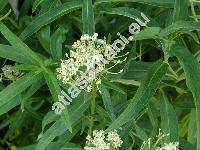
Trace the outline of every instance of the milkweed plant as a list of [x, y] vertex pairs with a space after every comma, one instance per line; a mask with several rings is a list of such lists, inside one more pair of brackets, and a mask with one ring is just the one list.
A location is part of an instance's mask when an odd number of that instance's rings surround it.
[[200, 150], [200, 44], [199, 40], [200, 36], [200, 2], [196, 0], [25, 0], [0, 0], [0, 114], [0, 149], [7, 150], [136, 150]]

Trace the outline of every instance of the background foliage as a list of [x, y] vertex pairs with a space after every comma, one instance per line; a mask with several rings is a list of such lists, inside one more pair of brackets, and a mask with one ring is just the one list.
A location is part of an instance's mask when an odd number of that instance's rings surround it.
[[[28, 150], [32, 149], [43, 150], [57, 149], [61, 150], [74, 148], [78, 150], [84, 147], [86, 135], [94, 129], [102, 129], [108, 131], [117, 129], [124, 142], [122, 149], [139, 149], [143, 142], [150, 138], [155, 141], [160, 127], [164, 134], [171, 134], [163, 139], [163, 143], [180, 142], [180, 148], [186, 150], [200, 150], [200, 69], [199, 64], [200, 58], [199, 31], [200, 27], [199, 18], [200, 4], [191, 0], [94, 0], [32, 0], [20, 1], [20, 14], [17, 21], [13, 11], [8, 11], [12, 8], [6, 0], [0, 0], [0, 62], [2, 68], [5, 64], [14, 65], [13, 69], [21, 70], [23, 76], [16, 80], [3, 80], [0, 84], [0, 144], [2, 149], [11, 149]], [[81, 95], [60, 115], [55, 115], [51, 108], [53, 102], [58, 100], [61, 89], [67, 90], [70, 85], [64, 85], [56, 79], [55, 69], [59, 67], [60, 59], [64, 58], [64, 54], [71, 50], [71, 45], [85, 33], [91, 34], [95, 32], [99, 34], [101, 38], [106, 37], [111, 44], [117, 37], [117, 31], [128, 37], [128, 27], [136, 18], [140, 18], [141, 11], [152, 21], [139, 34], [134, 36], [133, 40], [122, 53], [130, 52], [127, 61], [115, 67], [112, 72], [117, 72], [123, 68], [125, 72], [115, 75], [105, 75], [100, 86], [101, 93], [95, 88], [89, 93], [82, 91]]]

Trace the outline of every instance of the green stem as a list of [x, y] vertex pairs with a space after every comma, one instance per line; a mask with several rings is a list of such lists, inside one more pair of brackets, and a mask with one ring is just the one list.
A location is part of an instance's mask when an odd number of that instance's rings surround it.
[[[195, 12], [193, 0], [189, 0], [190, 2], [192, 15], [195, 16], [196, 16], [196, 12]], [[198, 22], [198, 19], [196, 18], [193, 19], [197, 22]]]
[[179, 77], [170, 65], [171, 64], [167, 63], [169, 67], [168, 68], [170, 72], [171, 73], [173, 73], [171, 74], [175, 77], [174, 78], [178, 80], [179, 78]]
[[20, 30], [20, 28], [17, 24], [12, 18], [8, 17], [7, 18], [13, 26], [19, 30]]
[[96, 105], [96, 99], [97, 93], [97, 89], [95, 81], [92, 83], [92, 93], [91, 108], [91, 113], [90, 124], [88, 132], [88, 135], [92, 135], [93, 128], [95, 119], [94, 117]]
[[[165, 50], [164, 53], [164, 61], [168, 66], [168, 68], [173, 77], [177, 80], [179, 79], [179, 77], [173, 69], [169, 63], [168, 58], [169, 60], [169, 56], [167, 52]], [[166, 46], [169, 47], [169, 46], [170, 45]]]
[[142, 59], [142, 44], [143, 43], [139, 42], [139, 61], [143, 60]]

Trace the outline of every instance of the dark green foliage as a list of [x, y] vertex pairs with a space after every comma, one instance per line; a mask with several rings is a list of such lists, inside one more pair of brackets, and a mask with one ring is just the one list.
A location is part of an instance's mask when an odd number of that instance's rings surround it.
[[[182, 149], [187, 150], [200, 150], [200, 68], [199, 64], [200, 58], [199, 32], [200, 26], [200, 3], [189, 0], [67, 0], [29, 0], [21, 2], [19, 20], [15, 19], [14, 11], [6, 0], [0, 0], [0, 56], [1, 68], [5, 65], [13, 65], [15, 70], [19, 70], [24, 73], [15, 80], [9, 80], [4, 78], [0, 85], [0, 149], [39, 150], [47, 150], [82, 149], [85, 144], [87, 134], [96, 129], [108, 132], [117, 129], [123, 141], [122, 150], [140, 149], [143, 142], [151, 138], [151, 143], [155, 143], [160, 128], [162, 133], [170, 135], [161, 139], [161, 144], [172, 142], [179, 142]], [[67, 91], [69, 84], [63, 85], [56, 77], [56, 71], [62, 59], [66, 59], [65, 53], [70, 53], [72, 44], [84, 34], [92, 35], [97, 32], [101, 38], [106, 38], [110, 44], [117, 38], [118, 31], [127, 38], [131, 35], [128, 31], [129, 25], [138, 18], [142, 20], [141, 13], [145, 14], [150, 20], [147, 27], [142, 27], [140, 33], [133, 36], [133, 39], [119, 55], [124, 55], [129, 52], [126, 60], [113, 68], [111, 72], [118, 72], [123, 69], [123, 73], [113, 74], [103, 74], [100, 86], [93, 83], [93, 90], [89, 93], [83, 90], [78, 97], [74, 99], [72, 105], [67, 106], [60, 116], [51, 111], [53, 103], [57, 101], [62, 90]]]

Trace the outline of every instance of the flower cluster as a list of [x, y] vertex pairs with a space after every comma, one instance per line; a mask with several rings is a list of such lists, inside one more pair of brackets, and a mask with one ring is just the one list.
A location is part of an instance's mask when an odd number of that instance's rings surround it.
[[65, 84], [69, 82], [72, 82], [73, 79], [77, 79], [83, 72], [87, 72], [88, 80], [92, 81], [93, 80], [97, 77], [99, 73], [101, 73], [104, 69], [106, 64], [102, 63], [97, 65], [96, 64], [103, 59], [105, 60], [103, 55], [102, 55], [109, 46], [106, 42], [106, 39], [98, 39], [98, 34], [96, 33], [92, 36], [87, 35], [82, 35], [80, 40], [79, 40], [72, 45], [72, 49], [74, 49], [70, 51], [70, 58], [66, 53], [67, 60], [61, 60], [61, 67], [57, 69], [58, 74], [57, 77], [60, 80]]
[[155, 141], [150, 138], [148, 140], [144, 141], [140, 149], [141, 150], [147, 150], [145, 149], [152, 150], [180, 150], [178, 149], [179, 143], [177, 142], [171, 143], [173, 142], [166, 144], [168, 143], [164, 143], [164, 146], [161, 146], [162, 144], [161, 140], [162, 142], [164, 138], [170, 135], [171, 134], [163, 134], [161, 131], [161, 129], [159, 129], [159, 132], [157, 136], [157, 140]]
[[20, 71], [16, 70], [13, 70], [11, 65], [5, 65], [2, 69], [3, 72], [3, 76], [8, 79], [13, 80], [14, 80], [20, 75]]
[[106, 135], [105, 137], [104, 131], [100, 130], [101, 131], [95, 130], [93, 132], [93, 139], [89, 134], [86, 139], [87, 139], [86, 144], [88, 145], [83, 148], [86, 150], [109, 150], [111, 149], [118, 150], [121, 146], [123, 142], [117, 133], [117, 131], [115, 130], [111, 132], [108, 133], [106, 138]]
[[173, 143], [169, 143], [169, 144], [164, 143], [166, 144], [162, 147], [157, 149], [158, 150], [180, 150], [178, 149], [179, 143], [177, 142]]

